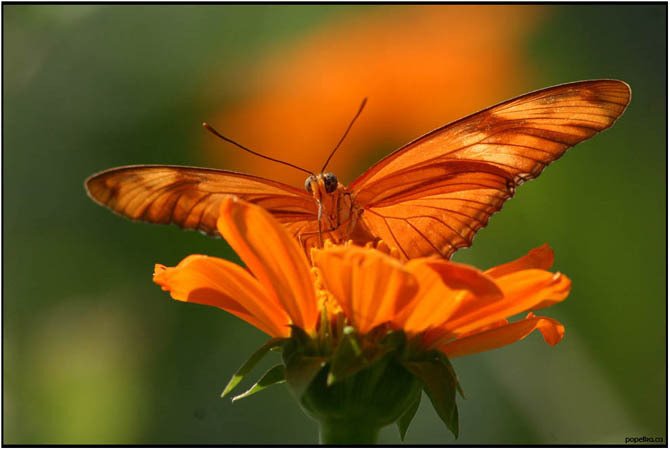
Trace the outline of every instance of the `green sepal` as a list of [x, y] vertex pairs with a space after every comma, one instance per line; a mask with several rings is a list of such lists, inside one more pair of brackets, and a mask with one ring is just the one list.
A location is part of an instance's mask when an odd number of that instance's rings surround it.
[[407, 409], [397, 421], [396, 424], [398, 428], [401, 440], [404, 441], [408, 428], [412, 421], [418, 409], [421, 402], [421, 392], [422, 392], [419, 388], [416, 392], [415, 398]]
[[285, 338], [273, 338], [268, 341], [251, 355], [251, 356], [233, 375], [221, 394], [222, 398], [229, 394], [256, 365], [268, 352], [281, 346], [286, 340]]
[[270, 386], [278, 383], [282, 383], [286, 381], [285, 372], [285, 368], [282, 364], [274, 366], [270, 369], [248, 390], [243, 393], [232, 398], [232, 402], [248, 397]]
[[326, 365], [327, 358], [318, 356], [306, 356], [299, 354], [295, 354], [285, 362], [286, 366], [286, 379], [292, 391], [296, 396], [298, 400], [300, 400], [320, 370]]
[[420, 380], [438, 415], [452, 433], [457, 439], [459, 430], [457, 408], [455, 398], [458, 382], [452, 367], [446, 358], [441, 356], [440, 352], [435, 351], [427, 353], [420, 359], [403, 362], [404, 366]]
[[287, 340], [293, 342], [302, 348], [310, 348], [314, 347], [314, 341], [309, 334], [299, 327], [295, 325], [289, 325], [291, 332], [291, 337]]
[[329, 386], [338, 381], [354, 374], [366, 366], [368, 362], [362, 352], [356, 333], [350, 332], [345, 328], [345, 332], [336, 347], [330, 360], [330, 369], [327, 378], [327, 385]]
[[327, 362], [327, 358], [321, 355], [317, 343], [305, 331], [300, 328], [295, 326], [291, 326], [291, 337], [284, 343], [282, 356], [286, 370], [286, 379], [292, 391], [296, 396], [299, 401], [315, 377]]
[[438, 357], [447, 368], [450, 372], [452, 376], [454, 381], [455, 381], [456, 389], [460, 396], [464, 399], [466, 398], [463, 390], [458, 379], [458, 377], [452, 365], [446, 355], [441, 352], [437, 352]]
[[383, 325], [374, 329], [366, 336], [366, 340], [361, 340], [355, 332], [346, 332], [335, 349], [330, 362], [330, 369], [327, 380], [328, 385], [344, 379], [376, 363], [392, 352], [400, 351], [406, 342], [405, 334], [400, 330], [390, 331]]
[[380, 342], [382, 348], [384, 349], [383, 352], [385, 354], [391, 351], [400, 350], [404, 349], [407, 342], [407, 338], [405, 334], [402, 330], [394, 330], [392, 331], [387, 331], [382, 338]]

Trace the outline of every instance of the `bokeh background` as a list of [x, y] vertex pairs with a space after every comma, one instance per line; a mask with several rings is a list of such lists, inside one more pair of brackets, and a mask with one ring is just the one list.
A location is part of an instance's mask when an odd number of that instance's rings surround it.
[[[251, 148], [317, 170], [365, 95], [370, 103], [330, 167], [348, 182], [376, 159], [423, 133], [464, 115], [525, 92], [560, 83], [593, 78], [619, 78], [632, 85], [633, 102], [615, 127], [574, 149], [518, 193], [476, 238], [472, 248], [458, 252], [454, 259], [484, 268], [513, 259], [546, 241], [556, 250], [556, 269], [568, 274], [575, 284], [568, 300], [546, 312], [566, 324], [566, 339], [554, 349], [546, 346], [538, 334], [510, 347], [453, 361], [468, 398], [459, 402], [462, 432], [458, 444], [624, 444], [626, 437], [667, 438], [666, 155], [666, 5], [609, 5], [519, 6], [321, 6], [215, 5], [207, 6], [3, 5], [3, 440], [4, 444], [315, 444], [317, 426], [301, 412], [283, 385], [234, 404], [218, 398], [231, 373], [267, 337], [234, 317], [208, 307], [174, 302], [150, 281], [154, 262], [173, 265], [192, 252], [233, 257], [226, 243], [172, 227], [131, 223], [94, 204], [84, 195], [83, 180], [92, 173], [113, 166], [138, 163], [199, 165], [245, 171], [302, 186], [303, 175], [245, 154], [206, 133], [199, 125], [205, 120]], [[407, 444], [447, 444], [455, 442], [425, 398], [407, 436]], [[400, 443], [395, 428], [384, 429], [380, 443]]]

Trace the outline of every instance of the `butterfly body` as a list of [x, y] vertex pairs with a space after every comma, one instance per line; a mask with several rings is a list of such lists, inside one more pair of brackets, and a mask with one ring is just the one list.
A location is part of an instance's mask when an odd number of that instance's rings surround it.
[[376, 163], [348, 186], [343, 185], [329, 172], [309, 176], [304, 190], [259, 177], [223, 170], [175, 166], [127, 166], [108, 170], [89, 177], [85, 184], [89, 196], [95, 201], [126, 217], [154, 223], [174, 223], [183, 228], [196, 229], [210, 235], [218, 235], [216, 224], [221, 200], [227, 195], [234, 195], [265, 208], [307, 248], [321, 245], [326, 238], [338, 243], [351, 239], [360, 244], [381, 239], [405, 257], [436, 256], [448, 258], [458, 249], [469, 246], [474, 236], [515, 192], [521, 184], [536, 177], [552, 162], [561, 157], [567, 149], [611, 126], [624, 111], [630, 101], [630, 88], [626, 83], [616, 80], [591, 80], [560, 85], [522, 95], [446, 125], [414, 140]]
[[323, 244], [323, 233], [327, 233], [330, 240], [337, 243], [348, 239], [356, 225], [361, 211], [353, 201], [351, 194], [345, 185], [339, 182], [333, 173], [327, 172], [309, 176], [305, 182], [305, 191], [313, 196], [317, 209], [317, 216], [319, 245]]

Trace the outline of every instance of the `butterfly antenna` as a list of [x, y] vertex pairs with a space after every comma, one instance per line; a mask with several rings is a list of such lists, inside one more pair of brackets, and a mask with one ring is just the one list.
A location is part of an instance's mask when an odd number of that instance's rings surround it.
[[331, 159], [348, 134], [352, 127], [355, 122], [362, 112], [367, 102], [367, 98], [364, 98], [357, 112], [351, 121], [343, 135], [340, 140], [330, 154], [328, 158], [322, 168], [321, 173], [325, 170]]
[[211, 126], [205, 122], [202, 125], [205, 129], [221, 139], [236, 146], [241, 149], [246, 151], [256, 156], [278, 163], [288, 166], [306, 173], [310, 175], [314, 175], [311, 171], [290, 163], [270, 157], [264, 155], [254, 151], [236, 142], [231, 139], [224, 136]]

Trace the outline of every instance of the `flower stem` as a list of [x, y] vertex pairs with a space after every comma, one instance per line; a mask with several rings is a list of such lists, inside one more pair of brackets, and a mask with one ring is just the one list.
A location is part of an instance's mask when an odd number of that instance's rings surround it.
[[358, 420], [343, 420], [339, 421], [321, 422], [319, 428], [319, 444], [341, 445], [364, 444], [375, 444], [378, 438], [379, 428]]

